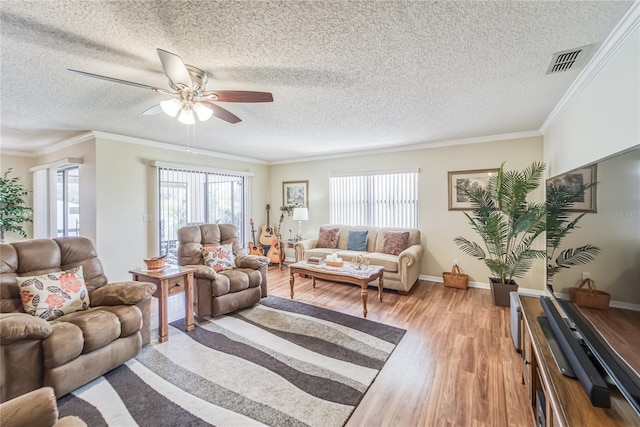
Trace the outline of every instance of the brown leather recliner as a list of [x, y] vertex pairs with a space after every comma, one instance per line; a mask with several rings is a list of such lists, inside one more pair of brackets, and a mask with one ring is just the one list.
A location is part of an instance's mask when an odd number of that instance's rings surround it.
[[[222, 315], [257, 303], [261, 297], [267, 297], [267, 272], [269, 261], [267, 257], [252, 255], [247, 255], [240, 238], [239, 228], [232, 224], [205, 224], [183, 227], [178, 230], [178, 265], [196, 268], [194, 279], [194, 296], [195, 314], [199, 317]], [[208, 266], [204, 265], [202, 251], [204, 247], [214, 247], [231, 243], [235, 259], [235, 268], [218, 272]]]
[[60, 419], [55, 395], [53, 389], [49, 387], [43, 387], [20, 396], [3, 403], [0, 406], [0, 419], [3, 427], [22, 427], [27, 426], [50, 427], [87, 427], [86, 423], [76, 416], [67, 416]]
[[[51, 386], [58, 397], [66, 394], [111, 370], [137, 355], [142, 346], [150, 343], [150, 315], [151, 297], [157, 287], [153, 283], [131, 282], [108, 283], [92, 242], [84, 237], [62, 237], [53, 239], [34, 239], [0, 245], [0, 402], [8, 400], [44, 386]], [[91, 305], [87, 310], [69, 313], [50, 321], [24, 313], [16, 276], [35, 276], [68, 270], [81, 265]]]

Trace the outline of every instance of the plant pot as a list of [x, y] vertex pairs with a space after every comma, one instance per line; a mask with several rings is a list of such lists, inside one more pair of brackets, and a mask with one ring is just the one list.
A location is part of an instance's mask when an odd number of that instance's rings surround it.
[[489, 277], [492, 295], [493, 303], [498, 306], [506, 307], [510, 307], [510, 292], [514, 292], [518, 290], [518, 286], [516, 282], [511, 279], [508, 284], [501, 283], [495, 278]]

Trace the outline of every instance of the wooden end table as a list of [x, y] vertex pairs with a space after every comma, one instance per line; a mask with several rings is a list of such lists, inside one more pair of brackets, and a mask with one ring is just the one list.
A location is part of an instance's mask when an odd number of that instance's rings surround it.
[[190, 331], [194, 329], [193, 290], [193, 280], [195, 269], [176, 266], [169, 266], [160, 271], [150, 271], [146, 269], [136, 269], [128, 271], [132, 274], [134, 281], [150, 282], [156, 284], [157, 288], [153, 296], [159, 299], [159, 342], [166, 342], [168, 339], [168, 317], [167, 300], [169, 296], [184, 292], [185, 294], [185, 330]]
[[368, 284], [378, 279], [378, 298], [381, 302], [383, 298], [383, 276], [384, 268], [380, 266], [371, 266], [364, 270], [356, 270], [351, 267], [350, 263], [345, 262], [343, 267], [333, 267], [331, 266], [310, 264], [305, 261], [301, 261], [289, 265], [290, 289], [290, 295], [293, 300], [294, 294], [295, 273], [312, 277], [312, 287], [315, 287], [315, 280], [316, 278], [325, 280], [358, 285], [361, 287], [361, 296], [363, 307], [363, 317], [367, 317]]

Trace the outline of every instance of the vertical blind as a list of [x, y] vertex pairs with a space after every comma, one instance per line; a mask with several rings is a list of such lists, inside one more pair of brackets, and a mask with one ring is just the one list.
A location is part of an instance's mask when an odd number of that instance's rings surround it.
[[159, 196], [159, 228], [160, 254], [167, 254], [170, 263], [176, 255], [177, 249], [177, 233], [179, 228], [188, 225], [194, 225], [206, 223], [229, 223], [237, 225], [240, 229], [242, 242], [246, 240], [244, 236], [245, 200], [246, 176], [225, 173], [158, 167]]
[[418, 170], [412, 171], [374, 172], [355, 175], [336, 175], [330, 176], [330, 222], [335, 224], [358, 225], [381, 227], [405, 227], [418, 228]]

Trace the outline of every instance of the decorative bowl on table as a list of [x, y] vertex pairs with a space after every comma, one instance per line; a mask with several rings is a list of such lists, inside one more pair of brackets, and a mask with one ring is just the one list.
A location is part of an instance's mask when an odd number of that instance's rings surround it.
[[146, 263], [147, 270], [152, 271], [160, 271], [164, 269], [166, 259], [166, 255], [162, 255], [164, 256], [155, 257], [144, 259], [145, 265]]

